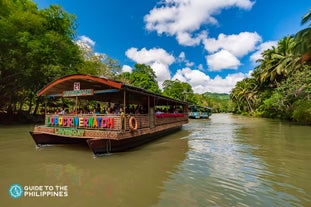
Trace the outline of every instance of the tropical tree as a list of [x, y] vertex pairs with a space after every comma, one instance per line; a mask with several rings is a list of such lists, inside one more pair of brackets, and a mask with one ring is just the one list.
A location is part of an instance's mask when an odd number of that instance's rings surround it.
[[116, 78], [116, 74], [120, 73], [121, 69], [121, 67], [118, 62], [118, 61], [111, 58], [108, 55], [100, 53], [94, 51], [94, 48], [90, 45], [80, 40], [76, 41], [76, 43], [79, 47], [83, 57], [83, 62], [81, 66], [78, 70], [78, 73], [95, 75], [98, 76], [102, 76], [110, 79], [114, 79]]
[[135, 86], [140, 87], [144, 89], [148, 90], [155, 93], [161, 93], [161, 91], [159, 88], [155, 73], [151, 67], [147, 65], [143, 64], [135, 64], [132, 72], [130, 76], [130, 83]]
[[301, 61], [304, 62], [310, 62], [311, 58], [311, 9], [303, 16], [301, 23], [303, 25], [307, 23], [308, 22], [310, 22], [310, 23], [307, 28], [304, 29], [300, 31], [295, 35], [295, 39], [297, 43], [296, 52], [301, 55]]
[[230, 97], [237, 105], [237, 111], [247, 111], [252, 113], [258, 101], [257, 96], [258, 98], [257, 84], [256, 80], [253, 78], [246, 78], [241, 81], [237, 82], [236, 86], [235, 87], [231, 92]]
[[288, 36], [281, 39], [278, 43], [277, 47], [273, 47], [263, 52], [262, 56], [263, 58], [258, 60], [259, 64], [256, 68], [261, 72], [260, 76], [260, 80], [262, 83], [266, 83], [270, 85], [270, 87], [275, 88], [277, 85], [277, 83], [285, 79], [291, 73], [297, 69], [299, 58], [295, 55], [294, 50], [296, 43], [293, 36]]
[[127, 84], [130, 84], [130, 79], [131, 73], [129, 72], [123, 72], [116, 75], [116, 80], [120, 81]]
[[182, 82], [177, 79], [175, 80], [165, 80], [162, 85], [163, 87], [163, 95], [177, 99], [183, 101], [191, 102], [191, 99], [193, 95], [193, 91], [191, 85], [185, 82]]
[[35, 99], [35, 93], [46, 84], [57, 77], [72, 73], [76, 73], [82, 62], [82, 57], [78, 47], [72, 40], [75, 32], [75, 17], [68, 13], [58, 6], [52, 6], [46, 9], [38, 10], [36, 4], [29, 0], [18, 0], [14, 1], [1, 1], [4, 10], [0, 12], [0, 83], [1, 81], [0, 92], [1, 96], [0, 101], [1, 108], [9, 113], [18, 108], [22, 109], [24, 103], [28, 102], [30, 106], [28, 109], [31, 110], [31, 105]]
[[[253, 115], [261, 115], [259, 116], [287, 119], [309, 123], [311, 119], [311, 112], [308, 108], [311, 104], [310, 96], [311, 96], [311, 75], [310, 71], [311, 67], [311, 31], [310, 26], [300, 31], [294, 36], [288, 36], [281, 39], [276, 46], [267, 50], [262, 53], [262, 58], [258, 60], [259, 65], [254, 70], [250, 78], [247, 78], [237, 83], [230, 95], [231, 99], [236, 105], [236, 111], [242, 112], [250, 112], [254, 111]], [[302, 18], [302, 24], [308, 23], [311, 19], [311, 10]]]

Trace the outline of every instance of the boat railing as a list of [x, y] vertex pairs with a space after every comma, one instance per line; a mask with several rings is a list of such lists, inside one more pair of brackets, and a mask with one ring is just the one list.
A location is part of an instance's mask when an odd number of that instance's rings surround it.
[[[130, 122], [131, 117], [134, 117], [134, 122], [137, 122], [137, 129], [150, 128], [150, 118], [149, 114], [127, 114], [123, 115], [117, 114], [46, 114], [45, 119], [45, 126], [49, 127], [72, 128], [78, 128], [92, 130], [108, 130], [112, 131], [117, 130], [121, 130], [126, 131], [131, 130]], [[186, 121], [188, 119], [187, 114], [181, 113], [164, 113], [160, 114], [154, 114], [154, 125], [160, 125], [182, 121]]]
[[146, 114], [127, 114], [123, 116], [119, 114], [77, 114], [79, 115], [71, 114], [47, 114], [45, 117], [45, 125], [49, 127], [75, 128], [80, 128], [93, 130], [97, 129], [104, 130], [130, 130], [129, 121], [131, 117], [135, 117], [135, 121], [137, 122], [137, 129], [149, 127], [149, 116]]
[[171, 123], [183, 121], [187, 121], [188, 119], [188, 118], [187, 114], [183, 113], [162, 113], [158, 114], [155, 114], [156, 119], [155, 120], [155, 124], [157, 125], [161, 125]]

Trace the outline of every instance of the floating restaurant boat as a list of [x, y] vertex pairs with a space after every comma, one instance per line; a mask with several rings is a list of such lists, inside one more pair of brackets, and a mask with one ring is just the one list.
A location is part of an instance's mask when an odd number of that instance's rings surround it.
[[[138, 146], [172, 132], [180, 129], [184, 124], [188, 123], [188, 108], [187, 103], [144, 90], [124, 83], [90, 75], [75, 74], [63, 77], [53, 81], [40, 90], [37, 94], [39, 96], [44, 96], [48, 99], [57, 97], [64, 98], [70, 98], [76, 101], [75, 113], [45, 113], [45, 125], [36, 125], [30, 133], [32, 136], [37, 146], [61, 144], [87, 143], [89, 147], [95, 155], [123, 151]], [[114, 106], [118, 111], [109, 113], [110, 108], [103, 112], [88, 114], [90, 113], [77, 113], [78, 105], [80, 101], [95, 101], [110, 107]], [[130, 109], [137, 109], [135, 112]]]
[[206, 119], [210, 117], [212, 114], [212, 108], [203, 106], [194, 105], [190, 105], [189, 108], [188, 113], [188, 117], [194, 119], [198, 119], [202, 118]]

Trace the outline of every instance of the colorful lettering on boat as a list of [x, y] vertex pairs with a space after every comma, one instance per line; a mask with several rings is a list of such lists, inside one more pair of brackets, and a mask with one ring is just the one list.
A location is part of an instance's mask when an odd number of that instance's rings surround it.
[[114, 128], [114, 118], [101, 117], [95, 116], [97, 117], [78, 117], [58, 116], [47, 116], [46, 119], [46, 124], [49, 126], [71, 127], [75, 127], [92, 128], [110, 128], [110, 129]]
[[83, 136], [84, 134], [84, 130], [80, 129], [66, 128], [55, 128], [55, 129], [54, 133], [56, 134], [70, 136]]

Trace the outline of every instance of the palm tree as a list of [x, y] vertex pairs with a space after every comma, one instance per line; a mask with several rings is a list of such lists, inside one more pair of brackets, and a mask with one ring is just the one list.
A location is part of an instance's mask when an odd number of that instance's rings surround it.
[[263, 58], [258, 60], [259, 64], [257, 70], [261, 71], [260, 82], [264, 83], [266, 82], [274, 88], [277, 84], [279, 82], [285, 79], [292, 71], [296, 70], [299, 58], [295, 55], [294, 50], [296, 43], [292, 36], [288, 36], [281, 39], [278, 43], [277, 47], [273, 47], [263, 52]]
[[[300, 54], [301, 56], [301, 61], [302, 63], [307, 62], [311, 60], [311, 23], [310, 23], [308, 27], [300, 31], [296, 34], [295, 39], [297, 42], [296, 52]], [[307, 23], [307, 22], [311, 22], [311, 9], [303, 16], [301, 23], [303, 25]]]
[[255, 107], [258, 100], [257, 97], [258, 97], [257, 82], [255, 78], [246, 78], [241, 81], [238, 82], [235, 87], [232, 91], [230, 95], [230, 97], [238, 106], [238, 110], [240, 111], [244, 111], [253, 112]]
[[[303, 17], [303, 18], [301, 22], [301, 24], [305, 24], [306, 23], [309, 21], [311, 21], [311, 8]], [[310, 25], [311, 27], [311, 24]]]

